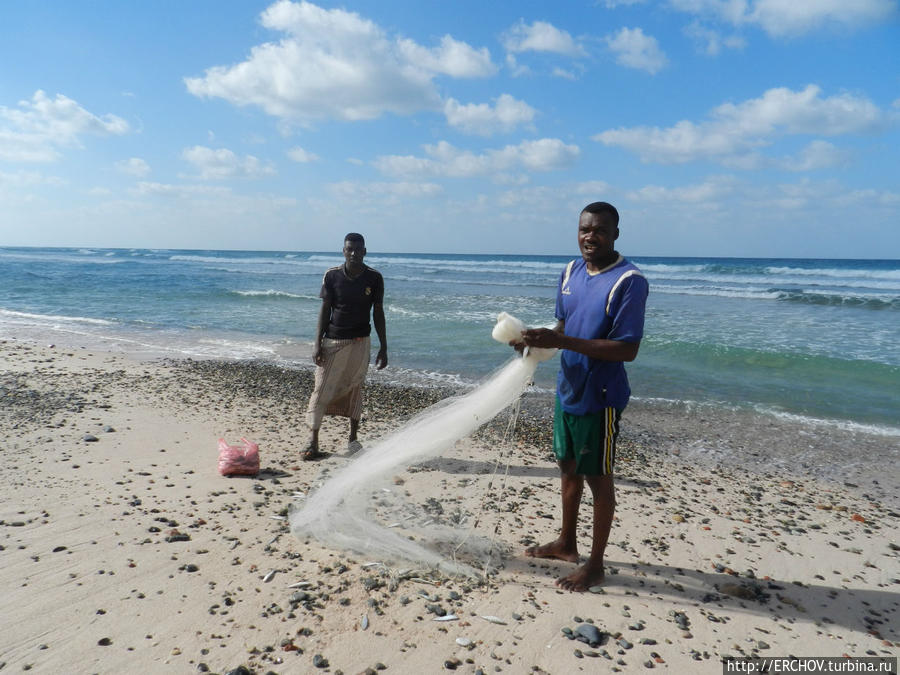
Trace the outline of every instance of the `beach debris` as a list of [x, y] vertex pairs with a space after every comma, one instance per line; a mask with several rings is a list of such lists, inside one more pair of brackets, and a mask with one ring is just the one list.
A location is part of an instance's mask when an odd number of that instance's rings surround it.
[[263, 582], [266, 583], [270, 582], [274, 577], [276, 574], [277, 570], [270, 570], [263, 578]]
[[313, 582], [307, 581], [300, 581], [295, 583], [288, 586], [289, 589], [302, 588], [307, 588], [313, 585]]
[[182, 541], [188, 541], [192, 539], [188, 534], [180, 532], [178, 529], [172, 529], [169, 533], [165, 538], [166, 542], [170, 543]]
[[306, 592], [301, 590], [297, 590], [291, 595], [289, 600], [292, 605], [311, 600], [313, 596]]
[[581, 623], [576, 628], [573, 634], [573, 638], [590, 645], [592, 647], [596, 647], [604, 643], [605, 639], [602, 631], [592, 624], [588, 623]]
[[276, 515], [272, 515], [268, 518], [275, 520], [282, 521], [286, 521], [287, 517], [286, 516]]
[[726, 583], [719, 586], [718, 589], [721, 593], [741, 599], [753, 601], [765, 602], [769, 596], [765, 594], [759, 584], [738, 584]]
[[672, 619], [672, 620], [678, 627], [680, 629], [684, 631], [688, 630], [690, 624], [690, 620], [684, 612], [674, 610], [670, 610], [668, 614]]
[[473, 647], [474, 643], [471, 639], [464, 637], [458, 637], [455, 641], [457, 644], [465, 648]]
[[500, 618], [496, 616], [490, 615], [481, 615], [481, 618], [491, 623], [502, 625], [507, 625], [507, 622]]
[[85, 442], [98, 442], [99, 440], [100, 439], [92, 434], [86, 434], [81, 438]]
[[364, 614], [361, 619], [360, 626], [363, 631], [367, 630], [369, 626], [369, 619], [367, 614]]
[[454, 614], [446, 614], [444, 615], [435, 617], [432, 621], [437, 621], [441, 622], [458, 620], [460, 618]]

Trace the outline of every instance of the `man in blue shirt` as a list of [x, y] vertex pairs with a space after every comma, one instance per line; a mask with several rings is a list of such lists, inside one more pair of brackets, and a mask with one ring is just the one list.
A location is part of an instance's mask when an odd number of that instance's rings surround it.
[[558, 322], [553, 329], [543, 328], [526, 330], [523, 336], [526, 346], [561, 349], [554, 423], [553, 446], [560, 467], [562, 483], [562, 526], [560, 535], [555, 541], [527, 549], [526, 555], [539, 558], [552, 558], [579, 563], [576, 532], [578, 512], [585, 482], [590, 486], [593, 497], [593, 532], [591, 553], [586, 563], [572, 573], [557, 580], [557, 586], [572, 591], [584, 591], [602, 582], [604, 577], [603, 560], [615, 509], [613, 474], [616, 441], [621, 413], [631, 394], [623, 362], [635, 360], [643, 333], [645, 304], [649, 288], [639, 269], [615, 251], [614, 244], [619, 235], [617, 209], [605, 202], [595, 202], [585, 207], [579, 218], [578, 239], [581, 259], [572, 261], [561, 274], [555, 313]]

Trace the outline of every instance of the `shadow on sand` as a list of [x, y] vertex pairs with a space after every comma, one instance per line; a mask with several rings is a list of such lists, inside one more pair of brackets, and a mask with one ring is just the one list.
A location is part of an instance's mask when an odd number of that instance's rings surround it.
[[[672, 605], [672, 609], [685, 612], [692, 621], [728, 621], [727, 612], [741, 612], [775, 617], [792, 622], [810, 622], [821, 626], [825, 632], [840, 627], [895, 642], [900, 638], [900, 623], [896, 618], [900, 603], [900, 593], [888, 590], [852, 589], [771, 579], [752, 579], [729, 574], [683, 569], [670, 566], [607, 561], [603, 593], [596, 595], [598, 603], [605, 597], [624, 595], [629, 592], [655, 597]], [[527, 558], [521, 552], [514, 557], [507, 559], [504, 566], [505, 572], [521, 572], [534, 575], [538, 569], [557, 569], [561, 577], [573, 570], [575, 565], [561, 561]]]

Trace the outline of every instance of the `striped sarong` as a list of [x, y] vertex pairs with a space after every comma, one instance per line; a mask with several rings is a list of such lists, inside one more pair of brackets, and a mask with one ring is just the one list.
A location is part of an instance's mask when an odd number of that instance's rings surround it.
[[362, 408], [362, 391], [369, 364], [370, 354], [370, 337], [343, 339], [323, 338], [322, 351], [324, 358], [323, 364], [316, 367], [314, 390], [307, 407], [307, 420], [312, 429], [318, 429], [325, 415], [343, 416], [358, 420], [361, 416]]

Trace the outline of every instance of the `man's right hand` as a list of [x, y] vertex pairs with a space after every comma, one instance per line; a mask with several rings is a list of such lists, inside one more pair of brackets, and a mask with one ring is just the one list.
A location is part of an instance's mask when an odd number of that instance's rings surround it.
[[324, 354], [322, 350], [321, 344], [318, 344], [315, 349], [312, 358], [314, 363], [318, 366], [322, 366], [324, 363]]

